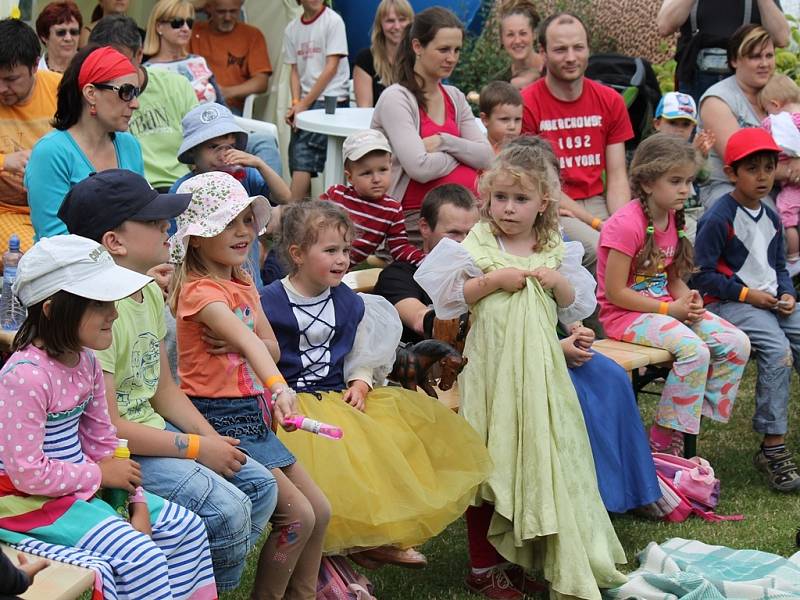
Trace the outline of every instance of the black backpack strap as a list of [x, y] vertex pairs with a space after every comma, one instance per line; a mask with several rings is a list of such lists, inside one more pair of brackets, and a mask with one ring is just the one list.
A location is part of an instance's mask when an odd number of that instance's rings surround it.
[[692, 37], [696, 36], [699, 31], [697, 16], [698, 10], [699, 0], [695, 0], [692, 7], [690, 14], [690, 19], [691, 31]]

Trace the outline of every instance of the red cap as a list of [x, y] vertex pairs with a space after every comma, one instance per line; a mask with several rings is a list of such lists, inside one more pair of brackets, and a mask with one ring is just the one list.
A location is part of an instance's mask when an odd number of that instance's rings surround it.
[[725, 164], [729, 165], [745, 157], [760, 151], [768, 151], [781, 152], [782, 150], [775, 142], [771, 135], [763, 129], [754, 127], [747, 127], [738, 130], [730, 136], [726, 145], [724, 160]]

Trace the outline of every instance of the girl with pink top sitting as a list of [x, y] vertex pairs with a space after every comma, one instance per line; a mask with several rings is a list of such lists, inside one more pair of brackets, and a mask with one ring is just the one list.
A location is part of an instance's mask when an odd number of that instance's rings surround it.
[[[112, 341], [112, 325], [117, 316], [114, 301], [129, 296], [150, 282], [151, 278], [116, 265], [103, 246], [80, 236], [66, 235], [42, 239], [20, 260], [13, 292], [28, 309], [27, 317], [14, 339], [12, 355], [0, 373], [0, 507], [0, 539], [22, 550], [90, 567], [97, 572], [94, 597], [205, 600], [217, 597], [207, 536], [201, 520], [189, 510], [142, 491], [140, 465], [129, 459], [112, 457], [119, 441], [107, 411], [102, 369], [92, 350], [108, 349]], [[100, 488], [125, 490], [131, 494], [126, 504], [129, 521], [96, 494]]]

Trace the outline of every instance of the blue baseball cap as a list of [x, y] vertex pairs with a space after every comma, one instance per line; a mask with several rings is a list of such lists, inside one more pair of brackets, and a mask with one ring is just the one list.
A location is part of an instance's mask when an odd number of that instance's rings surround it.
[[697, 108], [694, 100], [690, 95], [679, 92], [669, 92], [660, 99], [655, 112], [655, 118], [664, 118], [669, 120], [676, 119], [687, 119], [697, 124]]
[[145, 178], [134, 172], [123, 169], [111, 169], [92, 174], [74, 186], [66, 195], [57, 215], [65, 224], [69, 232], [99, 242], [105, 233], [118, 227], [125, 221], [158, 221], [172, 219], [184, 212], [192, 198], [191, 194], [162, 194], [152, 188]]

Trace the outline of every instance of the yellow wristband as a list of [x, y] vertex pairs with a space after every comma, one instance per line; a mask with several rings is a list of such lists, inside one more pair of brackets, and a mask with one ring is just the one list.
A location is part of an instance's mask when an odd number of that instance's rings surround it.
[[594, 218], [591, 223], [591, 227], [596, 230], [601, 230], [602, 222], [602, 220], [598, 218]]
[[299, 104], [300, 103], [300, 99], [293, 98], [291, 101], [291, 106], [293, 107]]
[[188, 434], [188, 446], [186, 451], [185, 458], [194, 460], [198, 457], [200, 448], [200, 436], [196, 434]]
[[277, 383], [281, 383], [285, 384], [287, 383], [285, 379], [282, 375], [279, 374], [268, 377], [265, 383], [267, 388], [271, 389], [273, 385]]
[[658, 314], [664, 315], [668, 315], [669, 306], [669, 302], [661, 302], [658, 310]]
[[0, 171], [4, 170], [5, 159], [5, 155], [4, 153], [0, 153]]
[[746, 299], [749, 292], [749, 288], [747, 287], [742, 287], [738, 298], [739, 302], [745, 302]]

